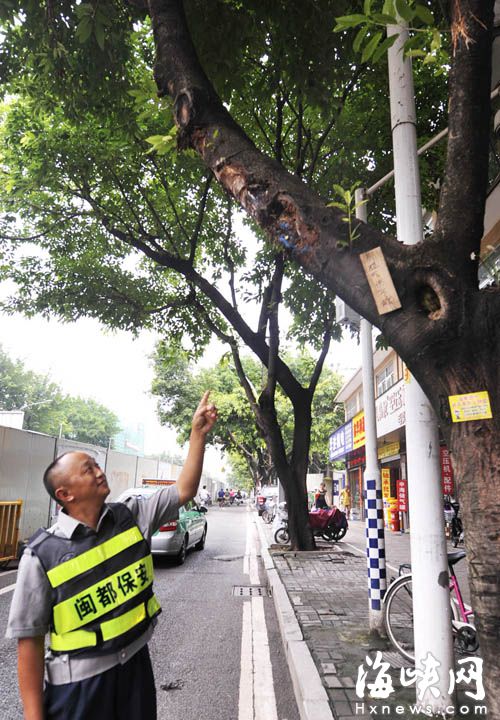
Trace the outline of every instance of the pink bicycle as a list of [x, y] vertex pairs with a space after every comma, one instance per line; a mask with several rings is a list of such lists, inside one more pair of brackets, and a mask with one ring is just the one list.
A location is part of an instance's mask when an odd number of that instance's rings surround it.
[[[409, 661], [414, 662], [412, 578], [410, 565], [406, 564], [400, 566], [400, 576], [391, 583], [384, 597], [384, 618], [387, 634], [392, 644], [399, 653]], [[476, 629], [473, 623], [473, 611], [465, 606], [454, 569], [455, 565], [466, 556], [465, 551], [460, 550], [448, 553], [448, 559], [450, 579], [450, 599], [452, 615], [452, 627], [455, 646], [458, 652], [467, 654], [475, 652], [479, 646]]]

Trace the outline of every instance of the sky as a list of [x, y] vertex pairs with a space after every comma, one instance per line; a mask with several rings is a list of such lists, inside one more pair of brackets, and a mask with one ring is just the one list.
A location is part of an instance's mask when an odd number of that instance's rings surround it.
[[[27, 368], [39, 373], [46, 373], [69, 394], [95, 399], [115, 412], [123, 425], [142, 422], [145, 426], [145, 453], [178, 452], [173, 431], [159, 425], [156, 415], [156, 402], [149, 392], [153, 374], [150, 358], [157, 338], [152, 332], [142, 332], [137, 339], [126, 331], [109, 331], [93, 319], [81, 319], [73, 323], [62, 323], [53, 319], [47, 320], [37, 317], [29, 319], [19, 315], [7, 316], [0, 313], [0, 342], [7, 353], [13, 358], [22, 360]], [[355, 341], [345, 340], [341, 345], [335, 344], [328, 363], [332, 368], [348, 377], [359, 364], [360, 350]], [[221, 351], [214, 345], [205, 357], [203, 365], [213, 364], [219, 359]]]

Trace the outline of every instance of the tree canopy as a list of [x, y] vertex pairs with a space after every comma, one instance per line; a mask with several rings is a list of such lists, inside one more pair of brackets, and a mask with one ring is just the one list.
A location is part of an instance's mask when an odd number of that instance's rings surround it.
[[[231, 357], [226, 355], [216, 365], [198, 370], [183, 351], [160, 341], [154, 356], [155, 375], [152, 387], [152, 393], [158, 397], [158, 412], [161, 421], [169, 424], [177, 430], [180, 442], [185, 442], [189, 437], [191, 422], [191, 409], [196, 400], [206, 388], [211, 388], [211, 399], [218, 408], [218, 422], [210, 438], [210, 442], [222, 449], [229, 455], [235, 476], [240, 481], [251, 477], [254, 485], [267, 484], [275, 477], [272, 458], [261, 435], [257, 431], [255, 420], [244, 391], [231, 364]], [[325, 472], [328, 462], [328, 446], [324, 439], [343, 422], [343, 409], [332, 402], [341, 386], [342, 378], [324, 366], [312, 404], [311, 443], [309, 453], [309, 472]], [[287, 454], [291, 454], [293, 443], [293, 411], [289, 400], [279, 389], [276, 402], [279, 424], [283, 434]], [[305, 383], [314, 370], [314, 361], [310, 353], [304, 351], [298, 354], [287, 354], [284, 359], [300, 380]], [[263, 385], [263, 366], [250, 357], [242, 357], [242, 363], [246, 376], [256, 389]]]
[[28, 370], [22, 361], [11, 359], [0, 346], [0, 409], [5, 410], [24, 410], [24, 429], [31, 430], [56, 436], [62, 436], [79, 441], [107, 447], [110, 440], [120, 429], [118, 417], [106, 407], [92, 399], [71, 396], [63, 393], [60, 387], [47, 376]]

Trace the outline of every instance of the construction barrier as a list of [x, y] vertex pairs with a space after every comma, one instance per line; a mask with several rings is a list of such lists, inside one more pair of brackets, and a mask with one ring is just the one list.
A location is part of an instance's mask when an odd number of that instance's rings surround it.
[[15, 501], [0, 501], [0, 563], [6, 563], [17, 558], [18, 541], [19, 531], [19, 524], [23, 501], [17, 500]]

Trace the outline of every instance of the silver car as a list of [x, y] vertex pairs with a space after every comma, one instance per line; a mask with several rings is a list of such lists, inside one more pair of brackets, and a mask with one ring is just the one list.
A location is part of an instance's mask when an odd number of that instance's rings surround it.
[[[207, 533], [206, 509], [198, 506], [194, 501], [190, 501], [179, 508], [179, 518], [161, 526], [152, 537], [151, 544], [151, 553], [155, 556], [169, 556], [174, 558], [176, 563], [180, 565], [184, 563], [188, 549], [193, 547], [197, 550], [203, 550]], [[124, 492], [117, 498], [117, 502], [123, 502], [127, 497], [137, 496], [146, 502], [159, 488], [147, 487], [134, 487]]]

